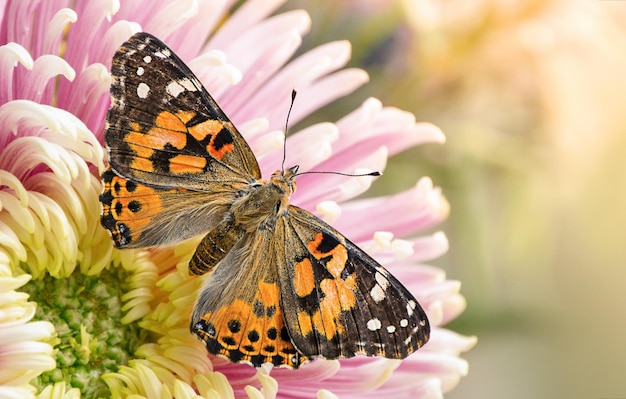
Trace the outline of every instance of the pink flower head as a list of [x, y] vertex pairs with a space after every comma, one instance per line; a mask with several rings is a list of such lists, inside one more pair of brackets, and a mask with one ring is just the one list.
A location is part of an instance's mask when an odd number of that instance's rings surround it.
[[[373, 178], [318, 174], [302, 175], [291, 201], [326, 220], [377, 259], [409, 289], [426, 309], [433, 328], [429, 344], [402, 361], [362, 357], [340, 360], [316, 360], [296, 370], [249, 367], [209, 356], [202, 344], [188, 332], [189, 315], [203, 278], [189, 277], [186, 265], [197, 241], [170, 248], [116, 251], [99, 221], [100, 174], [104, 168], [103, 134], [105, 117], [109, 105], [110, 63], [115, 50], [136, 31], [147, 31], [163, 40], [187, 63], [246, 138], [258, 158], [264, 177], [281, 166], [285, 118], [294, 86], [299, 93], [289, 122], [294, 125], [321, 107], [355, 90], [367, 81], [368, 75], [360, 69], [343, 69], [350, 56], [350, 43], [341, 41], [324, 44], [293, 58], [311, 22], [305, 10], [273, 14], [283, 1], [246, 1], [231, 14], [232, 1], [199, 1], [119, 2], [112, 0], [77, 2], [73, 9], [65, 8], [66, 2], [6, 1], [0, 15], [0, 269], [0, 294], [7, 293], [8, 305], [17, 310], [13, 319], [0, 319], [0, 344], [8, 332], [46, 322], [45, 333], [23, 336], [17, 350], [33, 354], [35, 362], [18, 365], [18, 373], [0, 375], [0, 392], [63, 396], [76, 394], [77, 389], [86, 395], [161, 397], [223, 396], [306, 397], [442, 397], [467, 371], [467, 364], [457, 355], [473, 346], [475, 339], [463, 337], [440, 327], [463, 311], [465, 305], [457, 282], [446, 280], [442, 270], [423, 264], [446, 252], [448, 243], [442, 232], [423, 237], [414, 235], [438, 224], [448, 215], [448, 203], [427, 177], [407, 191], [385, 197], [353, 200], [368, 188]], [[388, 157], [418, 144], [445, 141], [440, 129], [428, 123], [417, 123], [411, 114], [368, 98], [361, 106], [338, 121], [314, 124], [288, 135], [286, 165], [300, 164], [300, 171], [330, 171], [352, 173], [384, 169]], [[51, 361], [56, 361], [57, 369], [48, 372]], [[27, 303], [22, 290], [31, 295]], [[34, 317], [52, 322], [30, 321]]]

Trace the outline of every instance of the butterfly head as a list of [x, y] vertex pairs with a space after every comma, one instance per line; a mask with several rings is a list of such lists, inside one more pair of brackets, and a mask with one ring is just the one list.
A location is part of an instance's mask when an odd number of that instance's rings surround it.
[[294, 166], [284, 171], [278, 171], [274, 172], [269, 180], [254, 180], [248, 185], [247, 189], [241, 191], [236, 199], [231, 206], [231, 212], [236, 215], [237, 223], [241, 225], [245, 231], [253, 231], [259, 228], [259, 226], [274, 226], [278, 218], [285, 215], [288, 211], [289, 207], [289, 201], [290, 195], [296, 190], [295, 178], [297, 175], [298, 166]]
[[288, 197], [296, 191], [296, 185], [295, 178], [298, 174], [299, 165], [295, 165], [285, 170], [279, 170], [273, 173], [270, 180], [275, 184], [284, 187], [285, 192]]

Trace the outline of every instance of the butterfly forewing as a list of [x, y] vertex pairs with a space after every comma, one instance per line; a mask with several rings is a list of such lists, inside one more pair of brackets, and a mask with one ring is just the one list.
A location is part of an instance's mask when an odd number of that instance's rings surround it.
[[310, 356], [319, 355], [328, 358], [351, 357], [357, 354], [384, 356], [390, 358], [404, 358], [424, 344], [429, 338], [429, 326], [427, 318], [421, 306], [402, 284], [372, 258], [331, 227], [308, 212], [291, 205], [289, 215], [283, 219], [286, 242], [284, 266], [279, 268], [282, 300], [288, 330], [296, 348]]
[[101, 221], [103, 226], [109, 230], [116, 245], [120, 247], [142, 247], [175, 243], [207, 231], [220, 220], [232, 202], [237, 191], [261, 176], [257, 162], [247, 143], [189, 69], [163, 42], [147, 33], [137, 33], [121, 46], [114, 56], [112, 64], [111, 108], [108, 113], [105, 135], [111, 169], [103, 174], [104, 190], [101, 199], [103, 209]]
[[123, 176], [145, 184], [163, 187], [184, 187], [188, 189], [207, 190], [206, 182], [239, 181], [245, 183], [260, 178], [260, 171], [253, 153], [241, 135], [192, 72], [164, 43], [148, 33], [137, 33], [121, 46], [113, 58], [111, 71], [113, 78], [111, 89], [112, 104], [107, 116], [105, 141], [109, 149], [110, 164], [114, 171]]

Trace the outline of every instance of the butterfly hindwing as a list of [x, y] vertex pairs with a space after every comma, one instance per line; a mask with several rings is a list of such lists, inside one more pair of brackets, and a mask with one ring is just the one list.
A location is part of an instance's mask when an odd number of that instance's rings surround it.
[[113, 59], [111, 71], [113, 78], [111, 89], [112, 104], [107, 116], [105, 139], [109, 152], [111, 167], [120, 175], [145, 184], [162, 187], [183, 187], [196, 190], [207, 190], [206, 182], [237, 181], [246, 183], [253, 179], [260, 179], [260, 171], [255, 157], [245, 140], [188, 67], [162, 41], [147, 33], [141, 32], [134, 35], [118, 49]]
[[[428, 340], [429, 326], [425, 313], [413, 296], [377, 262], [331, 227], [308, 212], [291, 205], [287, 214], [278, 218], [276, 226], [257, 230], [246, 234], [231, 248], [202, 288], [192, 316], [191, 331], [204, 341], [210, 352], [237, 362], [244, 362], [257, 366], [265, 363], [296, 368], [303, 362], [318, 357], [332, 359], [353, 357], [358, 354], [401, 359], [420, 347]], [[190, 264], [197, 264], [210, 241], [205, 239], [198, 248]], [[214, 245], [223, 246], [218, 239]]]
[[101, 175], [104, 185], [100, 200], [102, 206], [101, 223], [110, 233], [116, 246], [130, 248], [173, 244], [207, 231], [220, 220], [232, 202], [234, 194], [241, 184], [235, 183], [207, 183], [208, 190], [199, 192], [187, 190], [183, 188], [160, 188], [147, 185], [121, 177], [109, 168]]
[[[205, 343], [210, 353], [226, 358], [234, 362], [244, 362], [257, 367], [265, 363], [293, 368], [298, 368], [308, 357], [296, 350], [287, 331], [283, 310], [280, 299], [280, 290], [276, 265], [276, 251], [274, 247], [278, 241], [265, 229], [244, 236], [227, 254], [201, 289], [192, 317], [190, 329]], [[194, 258], [203, 253], [202, 244], [197, 250]]]
[[285, 232], [285, 259], [280, 260], [286, 264], [280, 267], [281, 296], [287, 327], [292, 341], [298, 350], [312, 357], [321, 356], [330, 359], [351, 357], [357, 354], [382, 356], [390, 358], [403, 358], [419, 348], [428, 340], [430, 328], [424, 311], [410, 292], [395, 278], [372, 258], [334, 229], [310, 213], [294, 206], [290, 206], [289, 215], [282, 220]]

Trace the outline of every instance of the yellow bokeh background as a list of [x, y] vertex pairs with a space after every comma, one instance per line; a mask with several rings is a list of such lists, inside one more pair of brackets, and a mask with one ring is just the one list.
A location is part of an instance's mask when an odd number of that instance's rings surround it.
[[626, 0], [471, 0], [460, 2], [440, 0], [357, 0], [338, 2], [327, 0], [319, 2], [291, 1], [287, 8], [306, 8], [314, 22], [305, 47], [332, 40], [348, 38], [353, 44], [353, 64], [369, 71], [372, 82], [352, 96], [325, 109], [320, 119], [336, 119], [370, 96], [414, 113], [419, 121], [435, 122], [448, 137], [445, 145], [430, 144], [392, 157], [383, 177], [373, 187], [375, 193], [400, 191], [412, 186], [420, 176], [430, 175], [451, 203], [451, 217], [442, 227], [451, 242], [448, 254], [432, 263], [446, 270], [450, 278], [460, 280], [469, 308], [448, 327], [463, 334], [478, 336], [478, 345], [463, 357], [469, 360], [469, 373], [446, 398], [626, 398]]

